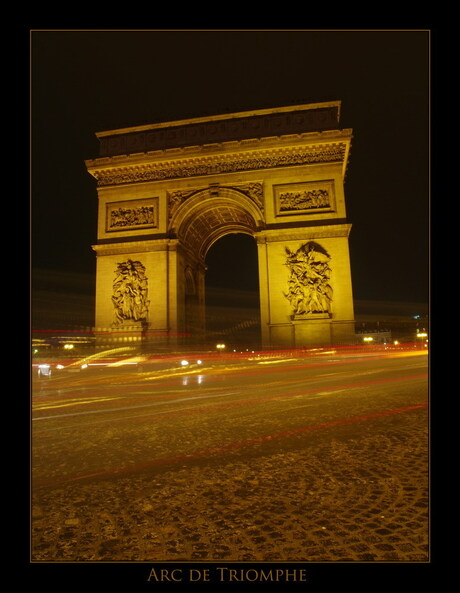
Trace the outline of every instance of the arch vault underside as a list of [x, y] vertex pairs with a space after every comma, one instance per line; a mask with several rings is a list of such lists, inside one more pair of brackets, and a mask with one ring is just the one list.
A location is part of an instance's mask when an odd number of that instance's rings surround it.
[[203, 262], [207, 252], [213, 243], [226, 234], [233, 232], [240, 232], [254, 235], [264, 224], [263, 216], [258, 206], [240, 190], [226, 187], [214, 187], [212, 190], [208, 189], [199, 191], [182, 204], [178, 209], [170, 224], [169, 229], [172, 236], [176, 236], [182, 245], [194, 256]]
[[[206, 343], [204, 278], [206, 273], [205, 256], [213, 243], [228, 233], [246, 233], [256, 238], [258, 253], [262, 345], [272, 347], [344, 343], [354, 338], [354, 322], [348, 242], [350, 226], [345, 217], [344, 179], [352, 131], [325, 127], [338, 118], [339, 103], [332, 103], [230, 115], [100, 133], [102, 156], [86, 163], [89, 171], [97, 180], [99, 207], [97, 244], [92, 246], [97, 256], [96, 297], [96, 327], [115, 334], [125, 331], [161, 336], [169, 342]], [[201, 136], [206, 139], [216, 128], [226, 141], [188, 145], [187, 138]], [[146, 150], [161, 138], [173, 139], [182, 135], [182, 145], [158, 150]], [[133, 152], [124, 152], [131, 145]]]

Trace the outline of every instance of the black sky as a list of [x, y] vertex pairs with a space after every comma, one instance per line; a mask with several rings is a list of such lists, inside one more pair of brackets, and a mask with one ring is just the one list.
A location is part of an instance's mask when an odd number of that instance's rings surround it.
[[32, 268], [91, 275], [95, 272], [95, 255], [90, 246], [96, 242], [97, 191], [94, 180], [87, 173], [84, 161], [99, 155], [95, 132], [183, 118], [315, 102], [342, 101], [341, 128], [352, 128], [354, 134], [345, 187], [348, 220], [353, 224], [350, 243], [354, 299], [426, 303], [428, 290], [430, 34], [427, 30], [371, 31], [290, 31], [247, 31], [188, 31], [31, 30]]

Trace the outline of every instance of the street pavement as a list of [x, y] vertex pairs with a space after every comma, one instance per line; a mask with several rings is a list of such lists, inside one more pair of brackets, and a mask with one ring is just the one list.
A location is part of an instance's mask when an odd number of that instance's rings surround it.
[[145, 368], [136, 372], [111, 371], [34, 381], [33, 395], [31, 541], [31, 562], [265, 562], [401, 562], [422, 563], [429, 562], [429, 444], [427, 355], [418, 352], [351, 358], [332, 356], [316, 359], [264, 360], [216, 365], [193, 371], [151, 372]]

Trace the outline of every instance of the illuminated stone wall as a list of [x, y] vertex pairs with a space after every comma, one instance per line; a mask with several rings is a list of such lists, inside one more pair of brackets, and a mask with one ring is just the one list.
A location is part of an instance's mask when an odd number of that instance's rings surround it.
[[[153, 241], [142, 243], [123, 243], [95, 246], [97, 254], [96, 287], [96, 327], [105, 329], [112, 328], [119, 330], [130, 327], [149, 328], [156, 331], [167, 331], [168, 297], [168, 273], [174, 269], [175, 252], [170, 250], [170, 245], [164, 241]], [[114, 302], [116, 287], [117, 271], [120, 264], [128, 261], [140, 262], [145, 269], [148, 290], [146, 307], [147, 311], [146, 316], [138, 319], [128, 314], [124, 320], [119, 319]], [[134, 293], [133, 300], [138, 296]]]
[[[261, 294], [266, 295], [261, 309], [263, 337], [264, 343], [282, 346], [322, 345], [333, 343], [348, 343], [353, 339], [354, 335], [352, 290], [348, 246], [349, 225], [334, 228], [315, 227], [314, 231], [301, 231], [296, 233], [283, 231], [259, 233], [258, 238]], [[308, 297], [309, 293], [308, 285], [312, 284], [314, 290], [316, 279], [310, 281], [302, 263], [298, 263], [300, 277], [305, 276], [304, 284], [297, 280], [298, 290], [297, 298], [291, 299], [289, 292], [291, 276], [286, 249], [293, 253], [313, 241], [321, 246], [329, 255], [329, 277], [325, 283], [332, 289], [328, 305], [316, 306], [317, 300]], [[321, 277], [317, 279], [319, 286], [323, 284]], [[333, 231], [337, 236], [327, 236]], [[298, 308], [293, 303], [299, 303]]]
[[[351, 130], [337, 129], [341, 103], [326, 103], [168, 123], [101, 133], [101, 157], [87, 162], [88, 171], [97, 179], [99, 204], [97, 256], [96, 305], [96, 326], [115, 332], [130, 327], [146, 332], [168, 335], [173, 340], [188, 333], [197, 342], [204, 337], [204, 284], [206, 251], [221, 237], [232, 232], [242, 232], [254, 236], [258, 244], [262, 344], [267, 347], [344, 343], [354, 339], [352, 290], [348, 244], [350, 225], [346, 219], [344, 180], [351, 140]], [[159, 148], [161, 138], [165, 139], [164, 149]]]

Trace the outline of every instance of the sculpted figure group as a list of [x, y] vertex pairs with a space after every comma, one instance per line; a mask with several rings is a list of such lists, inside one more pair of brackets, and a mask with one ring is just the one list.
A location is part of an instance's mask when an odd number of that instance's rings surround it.
[[284, 294], [290, 302], [294, 315], [300, 315], [320, 313], [330, 313], [333, 291], [329, 282], [331, 270], [329, 265], [330, 257], [326, 251], [318, 244], [312, 241], [303, 245], [295, 253], [286, 247], [286, 264], [290, 271], [288, 282], [288, 292]]
[[299, 192], [287, 192], [280, 194], [279, 198], [280, 200], [280, 210], [284, 211], [306, 209], [324, 208], [330, 206], [329, 191], [322, 189]]
[[129, 260], [119, 263], [115, 272], [116, 276], [113, 285], [113, 291], [112, 300], [115, 310], [115, 326], [127, 321], [144, 321], [147, 319], [149, 302], [147, 298], [148, 294], [148, 282], [145, 272], [145, 268], [142, 262]]
[[153, 206], [141, 206], [143, 207], [129, 208], [119, 208], [111, 211], [110, 216], [110, 229], [118, 227], [149, 225], [153, 225], [155, 221], [154, 216], [154, 210]]

